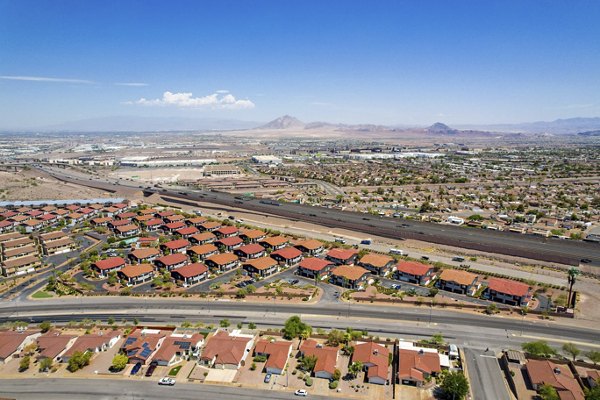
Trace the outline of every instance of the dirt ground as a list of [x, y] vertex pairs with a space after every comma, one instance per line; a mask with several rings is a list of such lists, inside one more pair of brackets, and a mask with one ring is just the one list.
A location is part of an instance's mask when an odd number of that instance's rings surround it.
[[6, 201], [17, 200], [78, 199], [83, 199], [105, 197], [113, 197], [115, 196], [100, 190], [94, 189], [66, 183], [58, 181], [48, 175], [35, 170], [24, 170], [16, 173], [0, 171], [0, 200]]

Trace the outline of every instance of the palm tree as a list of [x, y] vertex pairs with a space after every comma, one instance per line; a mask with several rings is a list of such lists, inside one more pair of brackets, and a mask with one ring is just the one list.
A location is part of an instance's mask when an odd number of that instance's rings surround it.
[[576, 282], [577, 276], [580, 274], [580, 270], [574, 267], [573, 267], [569, 269], [568, 273], [568, 277], [569, 289], [567, 307], [570, 307], [572, 303], [572, 291], [573, 287]]

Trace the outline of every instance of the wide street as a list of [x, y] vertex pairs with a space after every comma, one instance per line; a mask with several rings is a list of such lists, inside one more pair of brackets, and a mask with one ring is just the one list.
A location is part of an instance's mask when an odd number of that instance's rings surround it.
[[[38, 379], [0, 380], [0, 396], [7, 398], [14, 398], [20, 400], [37, 400], [41, 399], [54, 400], [72, 399], [83, 400], [99, 400], [120, 399], [143, 400], [186, 399], [251, 400], [274, 399], [291, 399], [296, 398], [292, 392], [262, 390], [202, 384], [178, 383], [174, 386], [158, 386], [155, 382], [128, 380], [111, 380], [98, 378], [100, 379]], [[325, 399], [329, 397], [311, 395], [310, 399]]]
[[378, 326], [381, 335], [397, 333], [399, 328], [404, 325], [412, 326], [437, 325], [459, 336], [482, 333], [485, 329], [495, 332], [498, 336], [542, 336], [558, 340], [568, 340], [596, 345], [600, 345], [600, 331], [550, 321], [492, 316], [432, 308], [426, 306], [418, 307], [387, 306], [349, 303], [341, 304], [289, 304], [273, 302], [215, 301], [204, 301], [180, 299], [155, 299], [128, 297], [100, 297], [82, 298], [64, 297], [66, 298], [0, 303], [0, 321], [26, 319], [32, 318], [37, 321], [45, 319], [56, 320], [92, 318], [100, 318], [105, 319], [114, 314], [142, 318], [151, 318], [154, 322], [184, 320], [201, 320], [205, 318], [229, 318], [236, 321], [259, 322], [268, 316], [277, 316], [281, 322], [291, 315], [313, 316], [324, 319], [323, 326], [328, 327], [336, 321], [342, 320], [345, 325], [359, 328], [368, 323]]

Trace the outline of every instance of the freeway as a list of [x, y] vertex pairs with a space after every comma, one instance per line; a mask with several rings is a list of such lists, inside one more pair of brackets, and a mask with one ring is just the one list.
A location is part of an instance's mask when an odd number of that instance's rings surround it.
[[[177, 383], [174, 387], [158, 386], [155, 381], [142, 381], [115, 379], [55, 379], [38, 378], [34, 379], [20, 379], [0, 380], [0, 397], [28, 400], [49, 399], [63, 400], [68, 398], [82, 400], [128, 399], [160, 400], [170, 398], [186, 400], [191, 399], [248, 400], [295, 399], [293, 392], [285, 392], [281, 390], [263, 390], [203, 384]], [[329, 397], [312, 395], [310, 399], [326, 399]]]
[[259, 303], [228, 301], [198, 301], [174, 299], [165, 300], [112, 297], [99, 297], [97, 298], [69, 298], [35, 301], [0, 303], [0, 322], [33, 317], [37, 320], [45, 318], [62, 319], [85, 318], [92, 314], [96, 317], [109, 316], [120, 313], [141, 318], [151, 315], [156, 318], [178, 318], [182, 320], [188, 318], [200, 318], [208, 316], [216, 318], [231, 318], [238, 314], [242, 316], [252, 313], [259, 315], [277, 314], [285, 318], [291, 315], [304, 315], [326, 317], [332, 321], [336, 318], [348, 321], [376, 323], [392, 332], [399, 329], [401, 322], [437, 324], [450, 327], [455, 326], [458, 334], [472, 330], [489, 329], [501, 332], [519, 332], [523, 335], [544, 335], [595, 344], [600, 344], [600, 331], [592, 329], [541, 321], [531, 321], [474, 314], [424, 307], [420, 308], [411, 308], [388, 306], [377, 306], [347, 303], [348, 306], [336, 304], [320, 304], [316, 306], [308, 304]]
[[280, 216], [293, 220], [300, 220], [334, 228], [340, 228], [361, 232], [365, 234], [397, 239], [412, 239], [427, 242], [488, 252], [572, 265], [578, 265], [582, 259], [589, 259], [592, 265], [600, 265], [600, 245], [596, 243], [545, 238], [536, 236], [436, 224], [412, 220], [408, 221], [370, 215], [361, 213], [286, 203], [281, 203], [251, 199], [240, 199], [226, 193], [184, 189], [144, 188], [127, 181], [110, 181], [103, 178], [79, 175], [69, 171], [52, 169], [43, 166], [43, 171], [60, 180], [114, 192], [119, 186], [131, 189], [142, 188], [147, 195], [156, 193], [169, 201], [192, 205], [196, 202], [204, 202]]

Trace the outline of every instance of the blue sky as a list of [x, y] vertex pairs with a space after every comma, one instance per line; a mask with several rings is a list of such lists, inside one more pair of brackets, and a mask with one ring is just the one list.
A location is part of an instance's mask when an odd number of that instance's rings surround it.
[[288, 113], [306, 121], [400, 124], [519, 122], [600, 114], [600, 1], [477, 1], [305, 1], [186, 1], [0, 0], [0, 127], [30, 127], [96, 117], [120, 115], [210, 117], [266, 121]]

